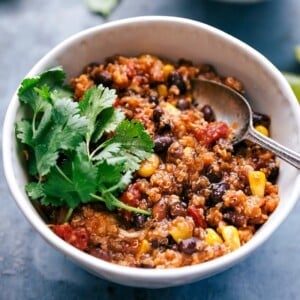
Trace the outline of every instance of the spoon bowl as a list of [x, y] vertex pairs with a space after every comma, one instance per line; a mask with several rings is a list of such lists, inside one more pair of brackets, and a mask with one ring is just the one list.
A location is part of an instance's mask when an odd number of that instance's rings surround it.
[[258, 144], [264, 148], [271, 151], [279, 157], [292, 165], [298, 169], [300, 169], [300, 155], [292, 150], [263, 135], [254, 129], [252, 119], [252, 110], [246, 98], [231, 88], [221, 83], [213, 81], [200, 79], [195, 79], [193, 82], [193, 97], [195, 101], [204, 105], [206, 104], [212, 107], [218, 120], [221, 120], [233, 126], [234, 130], [233, 144], [235, 144], [245, 139], [246, 139]]

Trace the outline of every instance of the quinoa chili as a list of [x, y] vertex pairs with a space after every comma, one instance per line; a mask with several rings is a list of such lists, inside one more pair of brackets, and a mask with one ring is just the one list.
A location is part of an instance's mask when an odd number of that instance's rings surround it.
[[[133, 267], [152, 268], [171, 268], [197, 264], [213, 259], [235, 250], [250, 240], [260, 226], [265, 223], [278, 204], [279, 199], [276, 181], [279, 171], [279, 166], [273, 154], [246, 140], [235, 146], [231, 143], [233, 128], [228, 124], [216, 119], [213, 108], [208, 105], [194, 102], [191, 96], [191, 78], [200, 77], [221, 82], [243, 94], [243, 85], [233, 77], [220, 77], [213, 67], [205, 64], [195, 65], [188, 61], [181, 60], [174, 64], [151, 55], [142, 55], [137, 57], [113, 56], [103, 64], [93, 63], [85, 67], [81, 75], [70, 80], [75, 99], [80, 102], [85, 91], [94, 85], [102, 84], [117, 91], [117, 98], [114, 105], [122, 110], [128, 119], [133, 119], [141, 122], [155, 143], [154, 152], [147, 160], [143, 162], [130, 183], [119, 199], [127, 205], [151, 211], [150, 216], [121, 209], [110, 212], [102, 204], [96, 203], [82, 205], [74, 211], [68, 223], [60, 224], [60, 215], [64, 209], [43, 208], [51, 223], [51, 227], [56, 234], [74, 246], [92, 255], [110, 262]], [[254, 123], [258, 129], [269, 135], [270, 117], [259, 113], [254, 113]]]

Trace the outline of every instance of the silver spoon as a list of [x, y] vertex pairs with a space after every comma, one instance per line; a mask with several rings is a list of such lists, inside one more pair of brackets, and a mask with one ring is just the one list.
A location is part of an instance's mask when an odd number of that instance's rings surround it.
[[212, 81], [199, 79], [195, 79], [192, 83], [193, 89], [193, 97], [197, 102], [210, 105], [215, 113], [218, 120], [222, 120], [229, 124], [234, 124], [235, 127], [233, 143], [235, 144], [245, 139], [249, 140], [272, 152], [282, 159], [289, 163], [298, 169], [300, 169], [300, 154], [297, 153], [287, 148], [273, 140], [263, 135], [254, 129], [252, 121], [252, 111], [248, 102], [244, 97], [234, 90], [220, 83]]

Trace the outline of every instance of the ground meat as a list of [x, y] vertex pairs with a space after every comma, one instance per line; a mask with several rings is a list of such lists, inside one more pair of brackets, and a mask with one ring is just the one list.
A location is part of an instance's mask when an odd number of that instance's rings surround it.
[[[107, 211], [104, 207], [94, 204], [83, 205], [73, 213], [70, 224], [52, 225], [53, 231], [68, 242], [94, 256], [117, 264], [145, 268], [172, 268], [196, 264], [213, 259], [232, 251], [250, 240], [256, 231], [276, 208], [279, 201], [278, 188], [275, 182], [279, 172], [279, 165], [274, 155], [258, 146], [246, 141], [232, 147], [233, 128], [221, 120], [217, 120], [212, 107], [196, 102], [191, 96], [191, 79], [196, 77], [209, 79], [224, 83], [240, 93], [244, 91], [242, 83], [232, 76], [222, 77], [217, 74], [213, 67], [205, 64], [195, 65], [183, 59], [175, 64], [147, 54], [136, 57], [115, 56], [100, 64], [89, 64], [78, 77], [71, 79], [75, 99], [80, 102], [85, 91], [96, 83], [115, 89], [118, 96], [114, 105], [122, 110], [127, 118], [137, 120], [143, 124], [155, 143], [154, 151], [158, 158], [159, 164], [151, 174], [144, 177], [137, 172], [119, 199], [128, 205], [150, 210], [151, 216], [136, 214], [121, 209], [114, 211]], [[263, 195], [253, 195], [248, 178], [248, 173], [258, 170], [266, 175]], [[268, 116], [256, 113], [254, 123], [269, 127], [271, 121]]]

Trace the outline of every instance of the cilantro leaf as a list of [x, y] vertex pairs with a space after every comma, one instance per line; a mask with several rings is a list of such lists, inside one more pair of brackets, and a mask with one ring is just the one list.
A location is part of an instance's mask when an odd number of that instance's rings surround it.
[[94, 12], [99, 13], [105, 16], [108, 16], [111, 12], [117, 5], [119, 1], [120, 0], [85, 0], [89, 9]]
[[41, 203], [45, 205], [49, 205], [50, 204], [56, 206], [67, 205], [72, 208], [77, 207], [80, 203], [80, 199], [74, 191], [74, 186], [72, 181], [62, 173], [64, 172], [57, 167], [53, 167], [47, 176], [47, 180], [43, 183], [40, 183], [45, 196], [41, 199]]
[[56, 125], [50, 135], [49, 141], [51, 141], [50, 145], [57, 149], [59, 148], [64, 150], [73, 149], [82, 141], [82, 136], [86, 133], [88, 120], [84, 117], [80, 116], [78, 106], [78, 104], [70, 99], [58, 99], [53, 108], [52, 115], [52, 122]]
[[115, 164], [110, 164], [106, 161], [101, 162], [103, 163], [98, 164], [98, 194], [91, 194], [92, 198], [96, 200], [104, 202], [108, 210], [113, 210], [116, 208], [120, 208], [124, 209], [128, 211], [149, 215], [151, 213], [139, 208], [129, 206], [117, 199], [116, 195], [120, 192], [124, 190], [126, 186], [128, 186], [132, 179], [132, 172], [128, 171], [124, 173], [124, 167], [122, 162]]
[[[58, 150], [63, 150], [74, 149], [82, 140], [82, 136], [87, 132], [87, 121], [85, 117], [80, 116], [80, 111], [77, 103], [70, 98], [66, 97], [61, 97], [68, 95], [68, 91], [64, 91], [63, 83], [66, 75], [61, 67], [56, 67], [42, 73], [38, 76], [24, 79], [18, 91], [18, 95], [21, 102], [31, 107], [33, 111], [33, 116], [30, 124], [30, 120], [22, 120], [16, 123], [16, 133], [17, 137], [21, 142], [30, 146], [34, 154], [34, 159], [31, 158], [31, 170], [37, 169], [39, 175], [43, 176], [47, 174], [52, 166], [54, 166], [59, 155]], [[35, 161], [35, 168], [33, 166]]]
[[93, 135], [92, 140], [96, 143], [102, 136], [105, 133], [113, 132], [119, 124], [125, 117], [123, 112], [118, 109], [112, 108], [114, 107], [109, 107], [101, 112], [97, 120], [97, 121]]
[[66, 202], [59, 198], [53, 198], [47, 195], [44, 190], [43, 188], [43, 184], [40, 182], [31, 182], [25, 186], [25, 189], [29, 197], [33, 200], [39, 200], [43, 205], [60, 206], [64, 205], [65, 203]]
[[[42, 197], [44, 194], [42, 201], [44, 204], [52, 201], [61, 205], [65, 204], [72, 208], [76, 207], [81, 203], [86, 203], [91, 201], [90, 193], [95, 193], [97, 188], [97, 173], [98, 175], [97, 167], [94, 166], [88, 158], [86, 151], [86, 147], [83, 142], [70, 156], [66, 163], [60, 167], [57, 166], [53, 167], [47, 176], [47, 180], [43, 183], [40, 184], [40, 188], [43, 192]], [[37, 196], [39, 191], [34, 191]]]
[[63, 71], [61, 67], [56, 67], [42, 73], [38, 76], [30, 78], [27, 78], [23, 80], [20, 87], [18, 91], [18, 96], [20, 101], [29, 105], [33, 109], [34, 113], [39, 113], [37, 112], [43, 111], [47, 108], [49, 104], [47, 100], [50, 90], [55, 89], [55, 87], [61, 87], [66, 76], [65, 72]]
[[67, 86], [61, 86], [63, 87], [56, 86], [54, 90], [51, 91], [50, 96], [51, 98], [53, 103], [57, 101], [58, 99], [65, 98], [72, 98], [72, 90]]
[[[89, 144], [90, 141], [96, 127], [96, 122], [98, 117], [102, 111], [109, 108], [111, 109], [115, 101], [116, 97], [115, 90], [110, 89], [106, 88], [102, 85], [94, 86], [89, 89], [84, 95], [83, 99], [79, 105], [81, 111], [83, 115], [87, 117], [88, 121], [87, 143]], [[98, 134], [98, 138], [100, 138], [99, 133]]]
[[[49, 70], [33, 78], [24, 79], [18, 91], [19, 98], [22, 103], [32, 109], [32, 117], [16, 122], [16, 137], [26, 148], [28, 156], [28, 172], [32, 175], [38, 175], [39, 181], [33, 181], [28, 183], [25, 188], [28, 195], [31, 199], [40, 201], [43, 205], [62, 206], [68, 206], [70, 210], [67, 216], [80, 204], [95, 201], [102, 201], [110, 211], [117, 207], [131, 211], [148, 214], [148, 212], [141, 209], [129, 206], [118, 200], [118, 194], [123, 191], [131, 181], [133, 172], [138, 168], [141, 161], [145, 159], [151, 154], [154, 144], [152, 140], [140, 122], [124, 120], [124, 113], [114, 106], [116, 92], [100, 85], [93, 87], [86, 92], [83, 99], [79, 104], [73, 100], [69, 89], [64, 86], [65, 72], [59, 67]], [[102, 142], [105, 133], [109, 133], [112, 137]]]
[[[149, 157], [150, 153], [153, 151], [154, 143], [153, 141], [140, 122], [136, 121], [123, 120], [116, 129], [115, 134], [112, 138], [104, 143], [105, 149], [97, 155], [94, 159], [103, 159], [103, 151], [105, 155], [105, 160], [113, 157], [122, 157], [126, 159], [125, 166], [125, 170], [129, 170], [136, 171], [139, 167], [139, 163]], [[120, 145], [118, 151], [111, 151], [111, 157], [108, 157], [106, 148], [108, 147], [109, 149], [113, 148], [113, 145]]]
[[31, 124], [29, 120], [21, 120], [16, 123], [16, 135], [19, 140], [23, 143], [31, 146], [33, 135]]
[[154, 145], [153, 141], [149, 135], [145, 130], [144, 126], [139, 121], [134, 121], [124, 120], [116, 129], [115, 135], [112, 139], [110, 143], [114, 143], [117, 142], [121, 143], [125, 150], [126, 149], [131, 150], [138, 153], [137, 155], [140, 159], [144, 159], [148, 157], [148, 152], [152, 151]]
[[59, 153], [51, 148], [49, 149], [47, 145], [41, 144], [39, 144], [35, 146], [34, 151], [36, 163], [36, 167], [39, 175], [42, 176], [46, 175], [50, 170], [51, 167], [55, 165], [57, 160], [59, 156]]
[[[92, 157], [94, 161], [98, 161], [102, 162], [103, 161], [107, 161], [114, 158], [119, 157], [119, 154], [121, 150], [121, 144], [119, 143], [115, 143], [111, 144], [107, 144], [101, 152], [96, 155]], [[125, 162], [126, 159], [125, 158], [121, 156], [123, 162]]]
[[42, 198], [44, 198], [46, 196], [44, 192], [41, 184], [36, 182], [30, 182], [30, 183], [26, 185], [25, 189], [28, 195], [31, 199], [36, 200]]
[[116, 163], [111, 164], [106, 160], [101, 163], [101, 164], [97, 165], [98, 169], [98, 179], [99, 185], [104, 186], [109, 189], [110, 192], [119, 191], [123, 191], [126, 186], [131, 182], [132, 176], [132, 172], [128, 171], [124, 174], [124, 161], [119, 161]]
[[80, 198], [82, 203], [89, 202], [90, 198], [90, 194], [96, 192], [98, 170], [96, 166], [92, 164], [87, 155], [86, 150], [85, 143], [82, 143], [77, 149], [72, 165], [72, 181], [74, 185], [75, 189], [78, 194]]
[[37, 168], [40, 175], [42, 176], [47, 174], [52, 166], [54, 166], [58, 157], [58, 150], [68, 150], [75, 149], [81, 142], [87, 130], [87, 122], [86, 118], [79, 115], [79, 111], [78, 104], [70, 99], [63, 98], [56, 101], [52, 107], [43, 116], [36, 130], [34, 137], [29, 145], [33, 147], [37, 163]]

